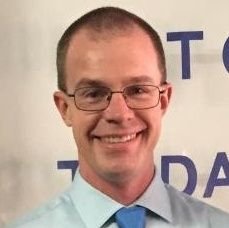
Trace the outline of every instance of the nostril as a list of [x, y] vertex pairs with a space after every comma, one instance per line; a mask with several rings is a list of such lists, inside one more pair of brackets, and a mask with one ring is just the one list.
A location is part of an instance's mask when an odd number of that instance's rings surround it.
[[110, 124], [119, 124], [121, 122], [116, 119], [107, 119], [106, 121]]

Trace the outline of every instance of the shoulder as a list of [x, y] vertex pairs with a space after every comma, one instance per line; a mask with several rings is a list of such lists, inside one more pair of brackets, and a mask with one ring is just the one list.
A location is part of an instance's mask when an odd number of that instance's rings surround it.
[[66, 192], [45, 204], [13, 223], [9, 224], [6, 228], [29, 228], [52, 227], [72, 227], [71, 224], [78, 224], [78, 222], [80, 226], [80, 221], [81, 221], [72, 201], [70, 195]]
[[167, 190], [170, 201], [171, 206], [171, 210], [174, 220], [175, 223], [180, 224], [184, 219], [186, 224], [192, 224], [194, 220], [198, 224], [203, 224], [206, 225], [202, 227], [219, 227], [223, 228], [224, 227], [228, 227], [229, 221], [229, 214], [219, 209], [201, 201], [189, 195], [184, 193], [177, 190], [173, 187], [165, 183], [165, 187]]

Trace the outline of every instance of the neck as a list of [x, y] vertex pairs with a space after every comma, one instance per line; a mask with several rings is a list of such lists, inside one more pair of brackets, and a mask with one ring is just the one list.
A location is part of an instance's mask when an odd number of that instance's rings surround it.
[[121, 178], [117, 179], [114, 178], [106, 179], [100, 176], [98, 176], [94, 173], [84, 172], [83, 169], [80, 169], [80, 173], [83, 178], [90, 184], [97, 189], [103, 193], [107, 195], [116, 201], [124, 205], [128, 205], [132, 203], [140, 197], [144, 192], [151, 182], [153, 178], [154, 174], [154, 167], [152, 166], [145, 170], [145, 171], [133, 176], [130, 178], [125, 178], [123, 175]]

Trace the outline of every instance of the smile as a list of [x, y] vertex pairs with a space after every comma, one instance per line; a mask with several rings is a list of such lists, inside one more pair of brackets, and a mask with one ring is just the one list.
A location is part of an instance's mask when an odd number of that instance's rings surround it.
[[124, 143], [132, 140], [136, 138], [137, 134], [135, 133], [131, 134], [122, 136], [105, 136], [100, 138], [101, 141], [107, 143]]

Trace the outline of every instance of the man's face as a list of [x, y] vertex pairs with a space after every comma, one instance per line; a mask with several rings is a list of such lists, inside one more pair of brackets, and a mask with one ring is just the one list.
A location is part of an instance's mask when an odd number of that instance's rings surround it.
[[[113, 94], [111, 101], [107, 109], [103, 111], [83, 111], [76, 108], [74, 103], [74, 99], [57, 92], [54, 96], [57, 105], [66, 124], [72, 127], [74, 136], [78, 149], [78, 153], [80, 165], [80, 171], [83, 176], [90, 181], [95, 182], [99, 179], [104, 179], [108, 181], [126, 181], [139, 175], [144, 175], [147, 173], [153, 173], [153, 151], [159, 136], [161, 125], [161, 119], [167, 107], [170, 95], [171, 86], [166, 91], [162, 96], [157, 107], [151, 109], [139, 110], [133, 110], [128, 108], [123, 97], [120, 93]], [[68, 93], [74, 93], [76, 88], [90, 86], [93, 84], [105, 86], [114, 91], [120, 91], [127, 86], [135, 84], [148, 84], [160, 86], [161, 78], [156, 52], [148, 36], [139, 29], [134, 29], [131, 33], [124, 35], [111, 36], [107, 39], [91, 39], [86, 30], [82, 31], [72, 38], [66, 58], [66, 85]]]

